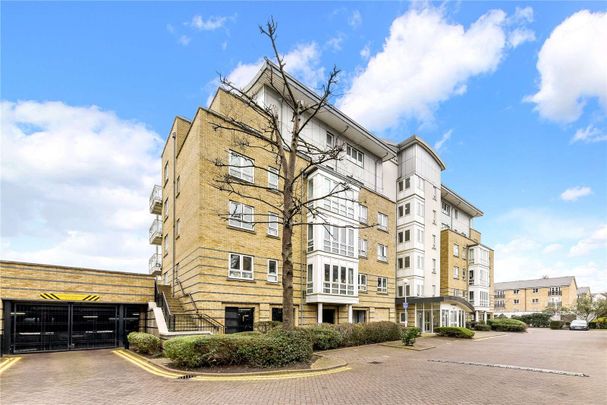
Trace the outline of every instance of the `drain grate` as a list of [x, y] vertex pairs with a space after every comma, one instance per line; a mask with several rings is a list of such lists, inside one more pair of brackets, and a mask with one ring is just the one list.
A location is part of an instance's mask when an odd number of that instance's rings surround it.
[[379, 364], [383, 364], [383, 362], [379, 361], [370, 361], [369, 364], [375, 364], [375, 365]]
[[185, 379], [190, 379], [196, 376], [194, 375], [181, 375], [183, 376], [179, 376], [178, 379], [187, 380]]

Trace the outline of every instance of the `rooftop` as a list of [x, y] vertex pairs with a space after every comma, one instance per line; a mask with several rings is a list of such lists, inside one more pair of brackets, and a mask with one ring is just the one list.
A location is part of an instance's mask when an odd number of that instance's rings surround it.
[[449, 188], [443, 184], [441, 187], [441, 199], [445, 200], [455, 207], [473, 217], [479, 217], [485, 214], [479, 209], [459, 195]]
[[495, 283], [495, 290], [507, 290], [527, 288], [539, 288], [554, 287], [567, 286], [571, 284], [575, 280], [575, 276], [566, 276], [562, 277], [545, 278], [530, 280], [521, 280]]
[[590, 287], [579, 287], [577, 291], [578, 294], [590, 294]]

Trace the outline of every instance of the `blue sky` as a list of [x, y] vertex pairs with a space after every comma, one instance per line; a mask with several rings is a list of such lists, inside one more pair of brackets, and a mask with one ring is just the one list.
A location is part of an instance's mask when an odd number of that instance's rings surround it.
[[[2, 2], [2, 22], [2, 257], [144, 272], [150, 251], [145, 234], [151, 218], [146, 212], [149, 189], [159, 175], [158, 154], [175, 115], [191, 117], [198, 105], [205, 106], [215, 89], [218, 71], [242, 83], [270, 48], [256, 27], [272, 14], [279, 25], [279, 46], [290, 58], [293, 73], [309, 85], [318, 85], [334, 64], [343, 71], [335, 102], [381, 137], [400, 141], [414, 132], [436, 146], [447, 166], [442, 180], [486, 213], [475, 222], [486, 243], [496, 249], [496, 278], [500, 280], [576, 274], [579, 285], [590, 285], [593, 290], [607, 290], [607, 67], [604, 60], [607, 50], [605, 2], [480, 2], [426, 3], [389, 2], [283, 3], [28, 3]], [[377, 96], [383, 103], [370, 102]]]

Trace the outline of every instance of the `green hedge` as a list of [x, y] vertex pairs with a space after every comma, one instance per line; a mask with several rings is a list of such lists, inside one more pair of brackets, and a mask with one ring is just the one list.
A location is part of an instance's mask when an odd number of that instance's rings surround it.
[[482, 323], [478, 323], [474, 326], [474, 330], [479, 331], [491, 331], [491, 326], [487, 324]]
[[474, 336], [475, 332], [469, 329], [462, 327], [437, 327], [439, 328], [434, 328], [434, 332], [439, 336], [453, 337], [458, 338], [471, 338]]
[[138, 353], [152, 355], [159, 353], [162, 349], [162, 344], [160, 339], [156, 336], [147, 333], [137, 332], [131, 332], [127, 337], [130, 349]]
[[259, 321], [254, 324], [254, 330], [261, 333], [266, 333], [270, 331], [271, 330], [282, 327], [282, 322], [274, 321]]
[[310, 361], [312, 354], [312, 345], [308, 333], [301, 331], [285, 331], [281, 329], [273, 329], [266, 334], [254, 335], [220, 335], [179, 337], [168, 340], [164, 345], [164, 355], [173, 361], [178, 366], [190, 368], [223, 366], [232, 365], [245, 365], [255, 367], [278, 367], [297, 362]]
[[518, 320], [523, 322], [532, 327], [549, 327], [551, 315], [547, 313], [534, 313], [518, 316], [512, 316], [512, 319]]
[[562, 329], [565, 323], [566, 322], [564, 322], [560, 320], [552, 320], [549, 325], [550, 329], [557, 330], [558, 330]]
[[312, 342], [314, 350], [325, 350], [334, 349], [342, 346], [342, 336], [331, 324], [321, 324], [302, 328], [300, 329], [308, 334], [309, 338]]
[[308, 333], [313, 343], [315, 350], [323, 350], [341, 347], [346, 347], [392, 341], [401, 339], [401, 329], [400, 325], [393, 322], [383, 321], [375, 322], [355, 324], [339, 324], [341, 325], [324, 324], [300, 328]]
[[590, 322], [589, 323], [589, 328], [594, 329], [607, 329], [607, 318], [603, 318], [605, 317], [601, 318], [598, 318]]
[[401, 335], [402, 342], [407, 346], [413, 346], [418, 336], [421, 336], [421, 330], [420, 328], [412, 327], [405, 327], [407, 328], [402, 328]]
[[494, 318], [494, 319], [486, 321], [491, 327], [492, 330], [497, 331], [520, 332], [525, 332], [528, 326], [523, 322], [515, 319], [503, 318]]

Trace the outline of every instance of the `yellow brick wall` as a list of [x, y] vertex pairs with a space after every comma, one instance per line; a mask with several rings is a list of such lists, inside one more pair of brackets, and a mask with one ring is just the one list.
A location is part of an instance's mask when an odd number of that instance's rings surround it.
[[[467, 247], [475, 243], [473, 240], [469, 239], [462, 235], [449, 229], [443, 229], [440, 235], [440, 295], [444, 296], [453, 295], [452, 290], [455, 289], [462, 290], [465, 298], [469, 287], [467, 280], [468, 275], [467, 254]], [[459, 246], [459, 257], [453, 256], [453, 247], [455, 243]], [[454, 266], [459, 267], [459, 274], [458, 279], [454, 278]], [[465, 271], [466, 277], [463, 276]]]

